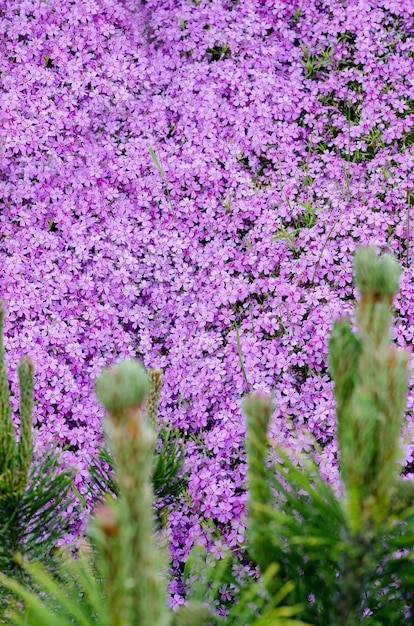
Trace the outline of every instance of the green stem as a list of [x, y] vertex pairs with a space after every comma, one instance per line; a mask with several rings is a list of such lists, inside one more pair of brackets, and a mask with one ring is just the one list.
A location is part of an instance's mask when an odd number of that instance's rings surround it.
[[237, 345], [239, 360], [243, 376], [246, 384], [247, 390], [248, 393], [250, 390], [250, 386], [244, 365], [240, 339], [239, 330], [238, 326], [236, 322], [234, 322], [234, 326], [236, 333], [236, 337]]

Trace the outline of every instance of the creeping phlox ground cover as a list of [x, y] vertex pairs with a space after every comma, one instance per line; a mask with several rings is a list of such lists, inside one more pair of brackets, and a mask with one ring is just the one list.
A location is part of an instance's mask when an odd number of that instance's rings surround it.
[[[352, 256], [358, 244], [372, 244], [395, 255], [403, 266], [395, 335], [400, 346], [412, 346], [414, 309], [412, 228], [414, 132], [414, 2], [410, 0], [330, 0], [146, 0], [0, 0], [0, 286], [6, 308], [5, 341], [15, 409], [18, 405], [16, 363], [23, 351], [31, 355], [35, 370], [35, 423], [38, 449], [57, 441], [68, 464], [77, 468], [75, 486], [88, 505], [88, 464], [101, 441], [103, 412], [94, 395], [94, 380], [102, 368], [129, 355], [143, 360], [146, 366], [165, 370], [159, 416], [181, 432], [187, 444], [188, 487], [166, 520], [175, 575], [170, 587], [172, 605], [182, 602], [182, 580], [178, 575], [194, 542], [206, 543], [218, 559], [227, 545], [242, 555], [244, 547], [245, 482], [244, 427], [239, 400], [246, 391], [275, 392], [275, 410], [271, 432], [276, 441], [295, 451], [312, 448], [327, 480], [336, 486], [338, 478], [332, 385], [327, 368], [327, 340], [334, 318], [353, 309]], [[406, 473], [410, 475], [414, 461], [412, 409], [414, 393], [410, 390], [406, 420]], [[81, 533], [85, 519], [72, 533]]]

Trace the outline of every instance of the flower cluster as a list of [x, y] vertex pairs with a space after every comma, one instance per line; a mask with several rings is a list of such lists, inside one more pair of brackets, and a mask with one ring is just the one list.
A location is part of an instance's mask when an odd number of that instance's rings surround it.
[[[319, 462], [328, 481], [338, 482], [332, 386], [327, 370], [327, 341], [334, 318], [353, 309], [352, 258], [358, 244], [374, 244], [395, 254], [405, 267], [397, 307], [397, 343], [411, 346], [414, 330], [413, 247], [410, 241], [414, 143], [414, 59], [413, 0], [353, 0], [344, 4], [329, 0], [146, 0], [0, 0], [0, 285], [7, 310], [5, 344], [9, 362], [14, 405], [18, 403], [15, 364], [23, 351], [31, 355], [35, 365], [35, 419], [38, 446], [57, 441], [68, 463], [78, 468], [76, 487], [87, 495], [87, 463], [101, 439], [102, 411], [94, 396], [94, 380], [103, 367], [124, 357], [136, 357], [165, 372], [160, 417], [183, 432], [190, 474], [188, 493], [172, 514], [168, 525], [175, 569], [179, 571], [193, 542], [209, 541], [220, 557], [217, 541], [209, 538], [214, 524], [232, 549], [242, 551], [245, 502], [244, 425], [239, 402], [246, 391], [276, 392], [272, 437], [299, 452], [317, 444]], [[414, 445], [407, 445], [407, 473], [414, 461]], [[414, 435], [410, 412], [407, 417], [407, 442]], [[178, 603], [182, 589], [175, 581], [172, 601]]]

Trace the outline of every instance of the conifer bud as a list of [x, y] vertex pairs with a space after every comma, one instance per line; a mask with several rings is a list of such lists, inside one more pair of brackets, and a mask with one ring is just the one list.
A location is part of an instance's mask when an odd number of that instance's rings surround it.
[[133, 408], [139, 408], [142, 404], [148, 391], [148, 379], [144, 367], [138, 362], [131, 359], [123, 361], [114, 368], [104, 370], [96, 382], [96, 395], [107, 411], [113, 415], [119, 414], [123, 411]]
[[396, 260], [391, 255], [386, 254], [379, 258], [373, 247], [362, 247], [355, 255], [354, 265], [356, 286], [362, 296], [368, 293], [381, 297], [383, 296], [392, 298], [398, 289], [401, 270]]

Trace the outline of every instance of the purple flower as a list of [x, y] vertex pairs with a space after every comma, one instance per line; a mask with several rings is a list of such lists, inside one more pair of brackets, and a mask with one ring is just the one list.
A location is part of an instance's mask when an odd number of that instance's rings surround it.
[[[52, 440], [72, 449], [68, 462], [79, 468], [79, 490], [87, 485], [83, 457], [93, 454], [102, 437], [103, 409], [94, 398], [94, 380], [102, 368], [128, 355], [165, 370], [159, 417], [180, 430], [187, 445], [186, 464], [190, 472], [188, 494], [177, 502], [168, 522], [177, 585], [171, 587], [172, 604], [181, 602], [180, 571], [192, 545], [202, 533], [208, 546], [211, 520], [235, 551], [242, 544], [245, 491], [244, 421], [239, 407], [247, 388], [276, 393], [271, 436], [296, 450], [312, 450], [312, 437], [324, 451], [319, 463], [326, 479], [338, 486], [334, 407], [327, 367], [327, 341], [334, 318], [353, 311], [352, 258], [358, 244], [372, 243], [397, 255], [404, 267], [397, 312], [396, 340], [402, 345], [412, 346], [414, 296], [410, 229], [412, 157], [413, 43], [410, 2], [350, 3], [246, 0], [236, 5], [223, 0], [196, 5], [182, 1], [57, 0], [50, 2], [0, 0], [0, 69], [3, 83], [0, 98], [0, 294], [7, 306], [5, 340], [14, 408], [19, 405], [14, 367], [23, 351], [31, 355], [35, 364], [35, 425], [39, 447]], [[163, 163], [165, 181], [150, 158], [149, 146]], [[408, 438], [413, 436], [411, 387], [407, 415]]]

